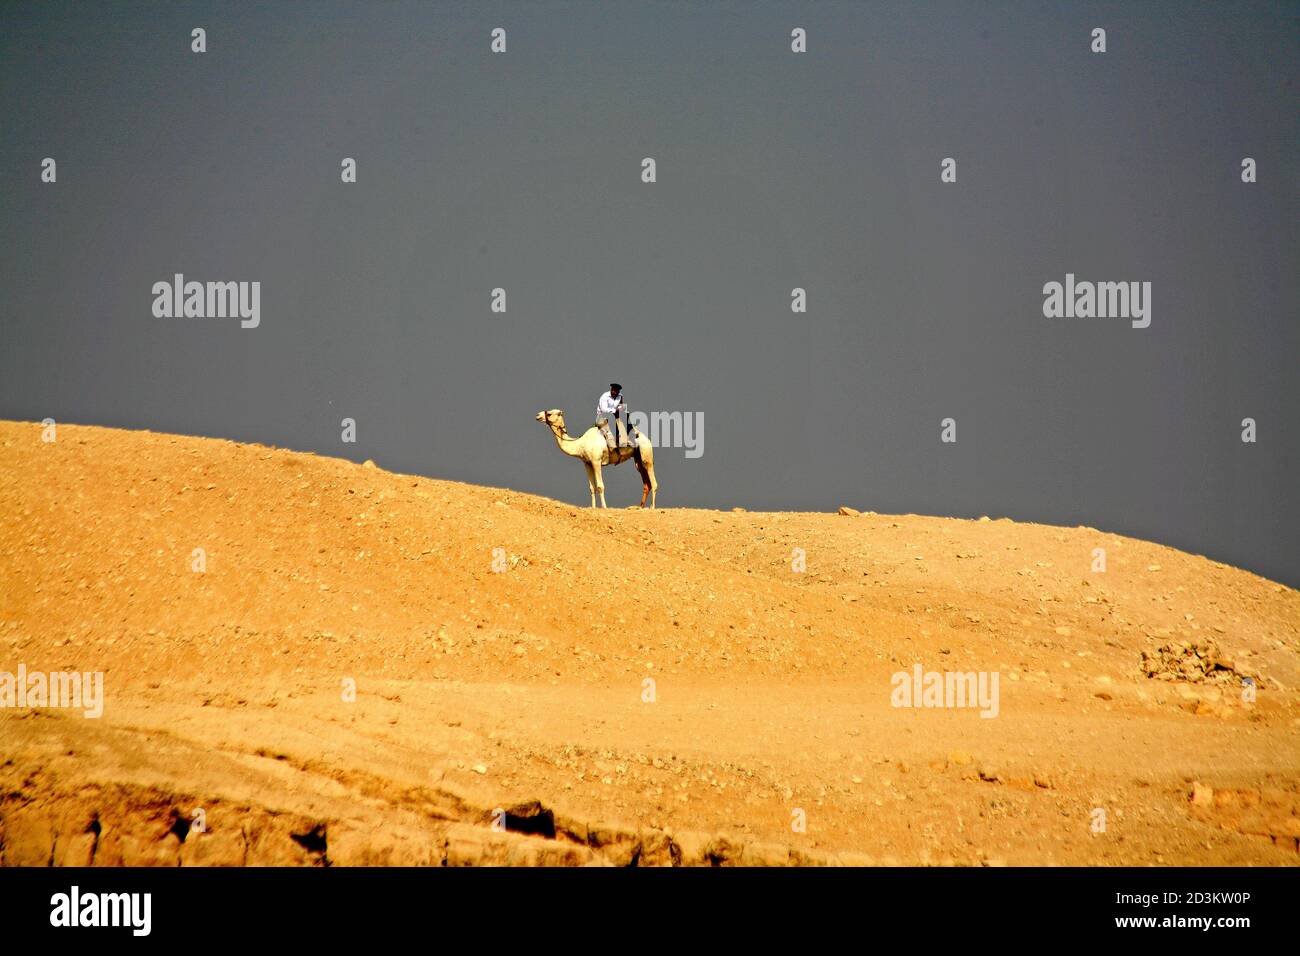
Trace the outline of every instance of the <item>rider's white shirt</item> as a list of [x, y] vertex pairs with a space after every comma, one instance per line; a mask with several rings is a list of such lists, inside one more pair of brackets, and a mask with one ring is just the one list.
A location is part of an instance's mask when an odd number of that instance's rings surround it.
[[622, 394], [616, 398], [611, 396], [611, 392], [607, 391], [599, 397], [597, 408], [598, 416], [605, 417], [609, 417], [613, 415], [624, 402]]

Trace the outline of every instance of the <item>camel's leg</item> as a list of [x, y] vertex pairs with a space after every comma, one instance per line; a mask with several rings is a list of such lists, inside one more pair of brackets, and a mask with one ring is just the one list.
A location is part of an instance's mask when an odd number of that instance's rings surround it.
[[584, 459], [583, 463], [589, 485], [589, 489], [591, 497], [591, 507], [596, 508], [596, 481], [594, 475], [592, 464]]
[[648, 474], [644, 465], [640, 460], [635, 463], [643, 481], [643, 495], [640, 503], [640, 507], [644, 508], [646, 500], [651, 488]]
[[599, 462], [592, 462], [591, 467], [594, 474], [594, 480], [596, 492], [599, 496], [601, 508], [607, 508], [605, 500], [602, 467]]
[[650, 491], [650, 507], [653, 511], [656, 506], [656, 498], [658, 485], [654, 470], [653, 463], [647, 465], [647, 469]]

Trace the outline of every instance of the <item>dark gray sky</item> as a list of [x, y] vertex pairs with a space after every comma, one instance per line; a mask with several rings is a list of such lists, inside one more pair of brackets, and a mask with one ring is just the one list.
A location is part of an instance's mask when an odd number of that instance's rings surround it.
[[[1297, 457], [1297, 8], [1295, 4], [377, 3], [0, 5], [0, 415], [226, 437], [375, 461], [393, 470], [500, 485], [586, 504], [586, 481], [532, 415], [556, 406], [584, 425], [609, 381], [624, 382], [633, 407], [704, 413], [704, 457], [659, 451], [660, 505], [826, 510], [838, 507], [1082, 524], [1153, 539], [1299, 584]], [[1121, 319], [1044, 319], [1042, 285], [1070, 272], [1086, 280], [1152, 282], [1152, 326], [1138, 331]], [[153, 317], [151, 285], [179, 271], [191, 279], [262, 282], [261, 324]], [[607, 476], [611, 505], [639, 498], [636, 473], [618, 468]], [[340, 183], [342, 157], [358, 159], [359, 183]], [[790, 313], [792, 287], [808, 289], [809, 313]], [[788, 51], [794, 26], [808, 29], [809, 53]], [[958, 183], [939, 183], [940, 160], [957, 158]], [[507, 28], [508, 53], [489, 53], [489, 32]], [[507, 289], [507, 314], [489, 312], [490, 289]], [[957, 444], [940, 443], [940, 419], [957, 419]], [[1258, 160], [1259, 183], [1240, 183], [1244, 156]], [[640, 183], [642, 157], [657, 159], [658, 183]], [[343, 416], [358, 420], [357, 444], [339, 441]], [[194, 26], [208, 30], [208, 53], [189, 52]], [[1106, 28], [1108, 53], [1089, 52], [1089, 32]], [[1241, 418], [1257, 419], [1258, 443], [1241, 443]], [[57, 159], [58, 183], [40, 183], [40, 161]]]

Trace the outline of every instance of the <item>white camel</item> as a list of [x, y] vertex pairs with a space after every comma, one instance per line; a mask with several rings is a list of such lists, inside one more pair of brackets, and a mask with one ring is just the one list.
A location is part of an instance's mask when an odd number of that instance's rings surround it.
[[591, 506], [595, 509], [598, 495], [601, 508], [606, 508], [602, 466], [620, 463], [629, 459], [633, 460], [643, 481], [643, 494], [640, 506], [645, 508], [648, 495], [650, 508], [654, 510], [657, 487], [653, 461], [653, 448], [648, 438], [638, 432], [636, 448], [620, 448], [612, 451], [598, 428], [594, 425], [577, 438], [567, 434], [562, 410], [555, 409], [536, 413], [536, 420], [544, 423], [550, 428], [561, 451], [582, 461], [586, 472], [591, 494]]

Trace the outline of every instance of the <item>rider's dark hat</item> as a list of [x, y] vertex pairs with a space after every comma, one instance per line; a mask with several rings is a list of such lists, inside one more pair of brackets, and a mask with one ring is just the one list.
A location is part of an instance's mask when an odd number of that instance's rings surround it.
[[622, 386], [617, 383], [610, 383], [610, 390], [621, 390]]

